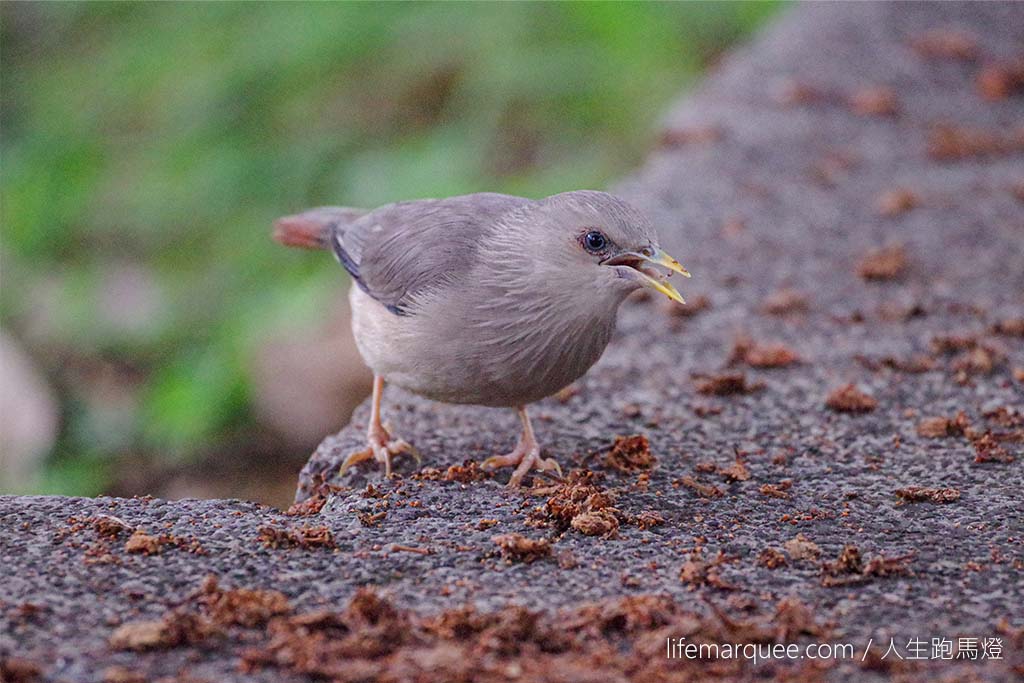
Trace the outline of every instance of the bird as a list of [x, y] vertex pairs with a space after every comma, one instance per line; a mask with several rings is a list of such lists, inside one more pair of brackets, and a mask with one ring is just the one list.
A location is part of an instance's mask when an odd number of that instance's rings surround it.
[[373, 459], [383, 467], [385, 478], [392, 476], [392, 457], [404, 454], [421, 461], [412, 444], [391, 435], [382, 422], [381, 405], [385, 382], [435, 401], [515, 409], [522, 431], [512, 452], [490, 457], [480, 466], [486, 470], [514, 467], [507, 485], [517, 488], [531, 470], [562, 477], [558, 461], [543, 457], [526, 406], [558, 392], [584, 375], [601, 356], [613, 335], [618, 307], [632, 291], [647, 287], [677, 302], [686, 303], [668, 279], [674, 272], [689, 278], [687, 270], [660, 248], [655, 226], [647, 216], [616, 195], [592, 190], [575, 190], [537, 199], [494, 193], [477, 193], [445, 198], [402, 201], [370, 210], [335, 206], [319, 207], [281, 218], [274, 223], [273, 238], [285, 246], [331, 251], [354, 282], [349, 292], [352, 330], [358, 350], [374, 376], [366, 446], [346, 456], [339, 473], [360, 462]]

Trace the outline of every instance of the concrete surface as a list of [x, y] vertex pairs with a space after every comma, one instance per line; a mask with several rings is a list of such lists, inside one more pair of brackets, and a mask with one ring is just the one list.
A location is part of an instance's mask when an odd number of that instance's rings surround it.
[[[0, 650], [41, 680], [116, 680], [133, 672], [179, 680], [699, 680], [703, 677], [858, 680], [1019, 680], [1024, 665], [1024, 94], [1004, 64], [1024, 54], [1024, 4], [900, 4], [801, 5], [723, 63], [699, 89], [667, 114], [662, 144], [641, 170], [614, 189], [654, 214], [666, 247], [695, 274], [679, 288], [694, 303], [688, 316], [653, 299], [624, 304], [617, 336], [602, 361], [576, 387], [533, 408], [537, 436], [573, 479], [565, 486], [539, 480], [532, 491], [505, 490], [506, 473], [478, 480], [472, 467], [447, 469], [512, 448], [516, 425], [512, 413], [432, 404], [390, 388], [385, 394], [385, 421], [422, 451], [424, 471], [400, 461], [401, 479], [383, 483], [372, 467], [335, 477], [337, 464], [360, 443], [368, 410], [360, 407], [351, 426], [324, 441], [302, 473], [298, 497], [320, 512], [298, 517], [239, 502], [34, 498], [0, 499]], [[801, 642], [849, 642], [858, 659], [820, 670], [806, 662], [719, 669], [645, 669], [595, 658], [575, 660], [537, 644], [496, 655], [469, 629], [458, 670], [419, 651], [348, 655], [342, 668], [296, 664], [276, 648], [277, 665], [252, 666], [246, 648], [262, 647], [302, 620], [255, 627], [228, 621], [227, 638], [181, 635], [142, 654], [117, 648], [111, 634], [125, 624], [163, 618], [177, 609], [210, 610], [198, 588], [210, 573], [230, 588], [279, 589], [296, 613], [343, 609], [359, 586], [374, 584], [407, 616], [401, 623], [433, 644], [435, 626], [408, 626], [469, 602], [484, 614], [520, 604], [556, 631], [587, 602], [614, 612], [618, 595], [656, 596], [674, 616], [626, 634], [611, 647], [633, 654], [668, 633], [710, 638], [708, 620], [760, 619]], [[648, 436], [653, 467], [623, 473], [608, 454], [616, 435]], [[999, 638], [1002, 658], [932, 659], [932, 638], [952, 640], [955, 655], [970, 638]], [[492, 537], [516, 533], [550, 542], [535, 560], [500, 547]], [[881, 659], [891, 640], [905, 658], [912, 638], [929, 644], [924, 661]], [[129, 533], [138, 527], [157, 539], [156, 554], [127, 552]], [[803, 627], [786, 627], [792, 599], [807, 607]], [[854, 398], [828, 396], [852, 382]], [[363, 633], [348, 622], [338, 633]]]

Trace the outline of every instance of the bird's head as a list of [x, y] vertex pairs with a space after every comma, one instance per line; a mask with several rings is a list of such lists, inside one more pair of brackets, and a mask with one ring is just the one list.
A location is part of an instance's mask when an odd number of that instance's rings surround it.
[[540, 201], [517, 221], [528, 234], [524, 241], [536, 276], [543, 279], [549, 287], [560, 288], [574, 299], [602, 299], [617, 304], [633, 290], [643, 287], [652, 289], [679, 303], [686, 303], [668, 278], [674, 272], [690, 278], [689, 274], [678, 262], [659, 247], [656, 233], [649, 219], [624, 201], [608, 193], [593, 191], [573, 191], [552, 196]]

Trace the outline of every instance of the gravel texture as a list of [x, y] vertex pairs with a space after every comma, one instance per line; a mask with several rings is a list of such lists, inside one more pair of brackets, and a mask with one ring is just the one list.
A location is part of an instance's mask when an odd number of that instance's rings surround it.
[[[438, 405], [389, 388], [385, 396], [385, 420], [423, 453], [423, 467], [399, 460], [400, 479], [384, 483], [372, 467], [334, 476], [347, 451], [360, 446], [368, 407], [359, 409], [351, 426], [324, 441], [300, 476], [298, 516], [240, 502], [40, 498], [0, 498], [0, 655], [42, 680], [97, 681], [141, 672], [143, 680], [302, 680], [315, 677], [360, 680], [353, 667], [334, 671], [244, 653], [265, 646], [278, 627], [227, 620], [216, 638], [190, 628], [139, 653], [110, 638], [119, 627], [189, 609], [218, 623], [202, 580], [214, 574], [224, 587], [281, 590], [294, 613], [344, 609], [360, 586], [373, 585], [399, 609], [427, 618], [468, 603], [484, 614], [520, 604], [555, 629], [571, 627], [553, 617], [594, 602], [604, 611], [621, 595], [649, 596], [700, 616], [700, 620], [757, 618], [779, 625], [788, 599], [806, 606], [808, 624], [801, 641], [850, 642], [868, 658], [825, 670], [794, 666], [745, 666], [722, 674], [869, 680], [1018, 680], [1024, 673], [1024, 99], [1012, 60], [1024, 57], [1024, 4], [900, 4], [800, 5], [720, 66], [704, 85], [667, 114], [662, 142], [642, 169], [613, 189], [654, 214], [666, 247], [695, 274], [679, 286], [692, 306], [676, 310], [653, 298], [625, 303], [616, 338], [599, 364], [573, 388], [532, 408], [537, 436], [570, 476], [569, 485], [538, 479], [533, 489], [512, 492], [468, 463], [512, 448], [517, 421], [511, 412]], [[912, 639], [957, 638], [1001, 638], [1002, 659], [901, 661], [879, 659], [892, 638], [904, 657]], [[541, 654], [525, 648], [497, 655], [475, 643], [459, 657], [502, 681], [493, 664]], [[443, 680], [394, 673], [404, 645], [385, 655], [349, 655], [378, 667], [361, 680]], [[561, 660], [525, 679], [588, 680]], [[656, 680], [627, 667], [609, 680]], [[691, 680], [683, 668], [665, 670], [663, 680]], [[623, 648], [639, 648], [627, 627]], [[618, 444], [615, 436], [646, 436]]]

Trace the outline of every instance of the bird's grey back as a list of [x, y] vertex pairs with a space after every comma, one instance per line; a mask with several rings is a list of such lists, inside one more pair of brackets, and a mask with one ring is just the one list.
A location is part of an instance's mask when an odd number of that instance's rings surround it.
[[365, 292], [397, 314], [406, 314], [417, 294], [448, 286], [467, 273], [483, 236], [506, 214], [534, 202], [525, 198], [494, 193], [478, 193], [441, 199], [414, 200], [387, 205], [374, 210], [349, 223], [338, 223], [333, 230], [331, 246], [342, 263]]

